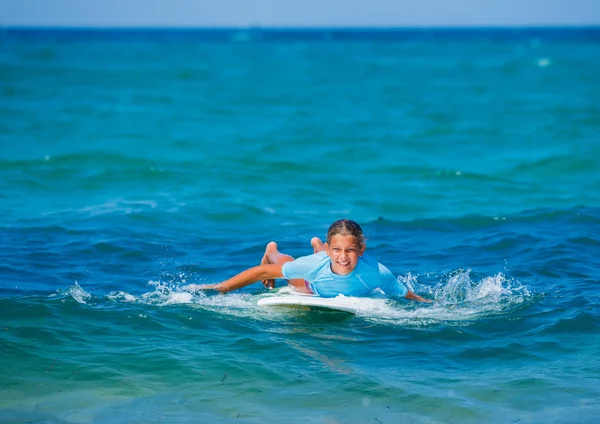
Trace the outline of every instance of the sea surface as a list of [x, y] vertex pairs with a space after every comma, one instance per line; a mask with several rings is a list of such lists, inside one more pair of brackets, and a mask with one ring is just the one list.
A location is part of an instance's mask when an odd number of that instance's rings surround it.
[[[600, 29], [304, 30], [44, 30], [4, 28], [0, 33], [0, 423], [173, 423], [228, 422], [265, 423], [594, 423], [600, 414]], [[310, 237], [324, 237], [330, 223], [343, 217], [359, 221], [368, 237], [367, 250], [414, 292], [435, 301], [431, 305], [380, 296], [362, 300], [357, 314], [259, 307], [256, 301], [271, 294], [260, 283], [226, 295], [185, 292], [184, 285], [218, 282], [260, 262], [266, 244], [274, 239], [282, 251], [296, 257], [311, 253]]]

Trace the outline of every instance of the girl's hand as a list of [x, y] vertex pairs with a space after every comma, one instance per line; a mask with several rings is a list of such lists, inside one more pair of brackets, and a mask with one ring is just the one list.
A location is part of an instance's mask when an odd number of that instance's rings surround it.
[[263, 280], [262, 283], [264, 287], [270, 290], [274, 288], [275, 286], [275, 280], [273, 279], [265, 279], [267, 280]]
[[405, 297], [408, 299], [418, 301], [420, 302], [431, 303], [434, 301], [427, 299], [426, 299], [410, 291], [408, 291]]

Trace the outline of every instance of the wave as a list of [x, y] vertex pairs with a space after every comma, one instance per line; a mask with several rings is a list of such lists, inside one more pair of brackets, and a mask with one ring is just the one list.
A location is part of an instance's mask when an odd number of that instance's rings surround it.
[[120, 153], [115, 153], [103, 151], [91, 151], [83, 153], [75, 153], [51, 155], [41, 152], [38, 158], [32, 159], [0, 159], [0, 170], [4, 171], [28, 169], [39, 167], [47, 168], [50, 164], [53, 169], [61, 169], [61, 167], [74, 167], [79, 168], [82, 164], [89, 165], [96, 163], [112, 166], [119, 166], [127, 168], [146, 167], [148, 168], [156, 166], [156, 161], [131, 156]]
[[83, 215], [91, 217], [108, 214], [125, 214], [140, 213], [152, 210], [158, 208], [158, 201], [150, 199], [146, 200], [137, 200], [115, 199], [103, 203], [79, 208], [69, 208], [42, 213], [42, 216], [48, 216], [70, 214]]
[[459, 232], [519, 224], [529, 225], [533, 224], [546, 226], [550, 225], [565, 224], [600, 225], [600, 208], [579, 205], [574, 207], [562, 209], [556, 208], [547, 208], [527, 209], [517, 213], [501, 216], [469, 214], [453, 218], [430, 218], [407, 221], [393, 221], [381, 216], [367, 224], [383, 228], [399, 228], [409, 230], [429, 230], [445, 232]]

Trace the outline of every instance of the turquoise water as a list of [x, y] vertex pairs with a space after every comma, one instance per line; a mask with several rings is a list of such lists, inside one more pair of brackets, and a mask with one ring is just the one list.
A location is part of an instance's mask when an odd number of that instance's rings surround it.
[[[0, 34], [0, 421], [4, 423], [146, 423], [150, 422], [479, 423], [595, 422], [600, 411], [600, 266], [600, 136], [600, 32], [596, 29], [409, 31], [233, 31], [43, 31], [10, 29]], [[268, 294], [260, 284], [226, 295], [187, 293], [180, 288], [186, 284], [217, 282], [259, 262], [267, 241], [276, 240], [282, 250], [296, 257], [310, 253], [310, 237], [324, 236], [330, 222], [345, 217], [360, 221], [368, 238], [367, 251], [389, 267], [410, 289], [437, 302], [427, 305], [392, 299], [365, 299], [357, 315], [262, 308], [255, 303]]]

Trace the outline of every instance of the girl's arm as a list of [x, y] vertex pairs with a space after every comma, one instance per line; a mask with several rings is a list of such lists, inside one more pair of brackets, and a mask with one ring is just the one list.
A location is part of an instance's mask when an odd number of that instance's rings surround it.
[[225, 281], [219, 284], [201, 285], [197, 285], [193, 284], [185, 287], [186, 289], [194, 291], [201, 290], [217, 290], [223, 293], [238, 289], [263, 280], [270, 279], [283, 278], [282, 269], [282, 265], [272, 264], [263, 264], [244, 271]]

